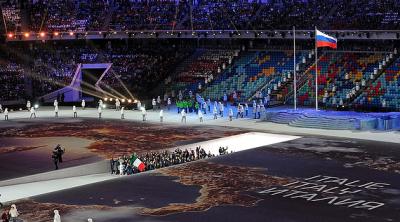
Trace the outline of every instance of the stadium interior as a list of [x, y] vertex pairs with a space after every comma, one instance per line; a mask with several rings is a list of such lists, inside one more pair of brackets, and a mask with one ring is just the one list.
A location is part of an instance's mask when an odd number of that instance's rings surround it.
[[0, 0], [2, 16], [0, 26], [0, 211], [2, 221], [53, 221], [122, 221], [206, 221], [359, 222], [400, 221], [400, 0], [394, 0], [82, 0]]

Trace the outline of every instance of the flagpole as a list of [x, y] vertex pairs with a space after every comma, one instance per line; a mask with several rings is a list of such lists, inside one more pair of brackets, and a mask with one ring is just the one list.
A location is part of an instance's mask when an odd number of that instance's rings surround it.
[[317, 45], [317, 28], [315, 25], [315, 108], [318, 112], [318, 62]]
[[294, 83], [293, 85], [294, 89], [294, 110], [297, 110], [297, 85], [296, 68], [296, 39], [295, 26], [293, 26], [293, 35], [294, 51], [294, 62], [293, 67]]

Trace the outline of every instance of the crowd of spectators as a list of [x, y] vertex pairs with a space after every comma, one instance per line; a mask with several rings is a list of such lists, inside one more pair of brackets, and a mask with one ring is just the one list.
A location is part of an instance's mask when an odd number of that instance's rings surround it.
[[178, 3], [175, 1], [134, 1], [116, 0], [114, 7], [115, 9], [113, 13], [110, 25], [110, 29], [119, 31], [124, 30], [138, 30], [142, 29], [147, 30], [170, 30], [175, 29], [178, 21], [181, 21], [188, 11], [188, 6], [186, 1], [182, 1]]
[[[398, 0], [368, 1], [370, 0], [354, 1], [341, 0], [323, 1], [314, 0], [302, 1], [285, 0], [264, 2], [248, 0], [220, 1], [195, 1], [192, 6], [189, 1], [182, 0], [178, 1], [171, 0], [161, 1], [154, 0], [140, 1], [116, 0], [112, 1], [102, 0], [39, 0], [33, 2], [29, 8], [31, 26], [33, 30], [72, 31], [98, 31], [151, 30], [175, 30], [179, 29], [192, 30], [242, 30], [291, 29], [293, 25], [300, 29], [312, 29], [316, 26], [326, 29], [398, 29], [400, 21], [400, 5]], [[6, 15], [6, 21], [15, 24], [20, 23], [20, 10], [13, 4], [3, 8], [3, 15]]]
[[[111, 88], [118, 92], [128, 96], [125, 87], [136, 96], [141, 96], [157, 85], [170, 75], [178, 63], [184, 59], [191, 51], [188, 49], [177, 49], [165, 46], [161, 49], [157, 46], [144, 48], [130, 47], [124, 44], [116, 44], [112, 46], [107, 44], [94, 46], [86, 44], [80, 44], [76, 45], [72, 43], [60, 44], [39, 44], [10, 46], [15, 62], [9, 58], [3, 58], [6, 62], [0, 65], [0, 82], [6, 91], [0, 97], [0, 101], [15, 100], [21, 98], [27, 99], [32, 98], [38, 98], [42, 96], [55, 91], [71, 84], [78, 64], [81, 63], [112, 63], [111, 69], [104, 77], [100, 83], [103, 89]], [[26, 97], [26, 89], [32, 89], [30, 95]]]
[[29, 8], [30, 16], [30, 26], [33, 31], [76, 31], [99, 30], [103, 29], [103, 27], [109, 8], [108, 1], [104, 0], [39, 0], [32, 3]]
[[7, 32], [16, 32], [21, 31], [21, 11], [18, 5], [16, 0], [9, 0], [7, 1], [3, 1], [1, 5], [1, 8], [5, 26], [7, 26], [5, 28]]
[[0, 64], [0, 84], [2, 92], [0, 95], [0, 101], [5, 101], [23, 99], [25, 95], [25, 77], [23, 69], [18, 65], [14, 63], [8, 63], [6, 64]]
[[[185, 163], [193, 161], [198, 160], [214, 157], [215, 155], [198, 146], [194, 149], [187, 149], [183, 150], [178, 148], [173, 151], [164, 150], [166, 151], [155, 151], [151, 152], [141, 155], [132, 154], [132, 156], [124, 156], [117, 159], [111, 159], [110, 162], [111, 173], [119, 175], [129, 175], [141, 172], [146, 171], [162, 168]], [[134, 161], [137, 157], [144, 165], [144, 169], [141, 171], [136, 167], [134, 165]], [[219, 155], [223, 155], [228, 153], [228, 147], [219, 147]]]

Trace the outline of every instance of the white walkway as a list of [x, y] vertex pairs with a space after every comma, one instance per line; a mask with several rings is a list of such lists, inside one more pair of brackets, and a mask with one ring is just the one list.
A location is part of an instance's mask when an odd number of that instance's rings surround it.
[[[213, 121], [211, 113], [204, 116], [204, 122], [200, 123], [196, 114], [188, 114], [186, 124], [181, 123], [181, 117], [175, 110], [170, 112], [164, 111], [164, 123], [184, 126], [201, 125], [210, 125], [236, 127], [251, 130], [264, 131], [274, 133], [298, 135], [312, 135], [331, 136], [354, 139], [359, 139], [386, 142], [400, 143], [400, 133], [392, 131], [388, 132], [376, 131], [361, 131], [339, 130], [330, 130], [293, 127], [285, 124], [279, 124], [268, 122], [263, 122], [252, 119], [234, 119], [231, 123], [226, 116]], [[40, 121], [40, 118], [54, 118], [53, 107], [45, 107], [39, 109], [37, 113], [38, 118], [34, 121]], [[127, 110], [125, 113], [125, 121], [142, 121], [141, 112]], [[78, 117], [97, 118], [98, 114], [96, 109], [78, 110]], [[102, 117], [109, 119], [120, 119], [120, 112], [107, 109], [103, 111]], [[15, 119], [29, 118], [29, 112], [25, 111], [19, 111], [15, 112], [10, 112], [9, 115], [10, 120]], [[159, 123], [159, 112], [149, 110], [147, 113], [147, 122], [154, 123]], [[71, 118], [73, 115], [71, 107], [60, 107], [59, 118]], [[0, 128], [5, 123], [3, 114], [0, 114]]]

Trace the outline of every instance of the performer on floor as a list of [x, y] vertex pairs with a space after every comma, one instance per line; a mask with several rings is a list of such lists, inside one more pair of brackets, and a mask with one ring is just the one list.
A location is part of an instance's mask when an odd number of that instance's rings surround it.
[[86, 106], [85, 101], [83, 98], [81, 104], [82, 110], [85, 110], [85, 104]]
[[145, 106], [141, 107], [142, 115], [142, 120], [145, 121], [146, 121], [147, 113], [145, 107], [143, 107]]
[[120, 111], [121, 115], [121, 119], [125, 119], [124, 116], [124, 107], [122, 107]]
[[8, 113], [9, 113], [8, 108], [5, 108], [4, 112], [5, 120], [9, 120]]
[[167, 106], [168, 112], [170, 109], [170, 107], [172, 103], [170, 98], [168, 96], [167, 102]]
[[73, 117], [76, 118], [77, 118], [77, 112], [75, 104], [73, 107]]
[[120, 109], [121, 104], [118, 98], [117, 98], [115, 102], [116, 110], [117, 111], [121, 110]]
[[182, 124], [183, 122], [186, 123], [186, 114], [185, 109], [182, 109], [181, 114], [181, 120]]
[[159, 117], [160, 117], [160, 121], [162, 124], [163, 120], [163, 110], [160, 110]]
[[212, 119], [217, 119], [218, 111], [217, 112], [217, 108], [215, 105], [213, 109], [213, 114], [214, 118]]
[[34, 117], [35, 119], [36, 117], [36, 112], [34, 107], [31, 107], [30, 110], [30, 118]]
[[58, 118], [58, 113], [59, 109], [57, 104], [54, 109], [55, 117]]
[[233, 115], [233, 111], [231, 107], [229, 110], [228, 117], [229, 115], [229, 121], [232, 121], [234, 113]]
[[102, 108], [100, 105], [98, 108], [98, 114], [99, 120], [102, 116]]
[[26, 107], [29, 113], [31, 110], [31, 103], [28, 99], [26, 106]]
[[203, 113], [200, 109], [198, 112], [199, 121], [202, 122], [203, 122]]

